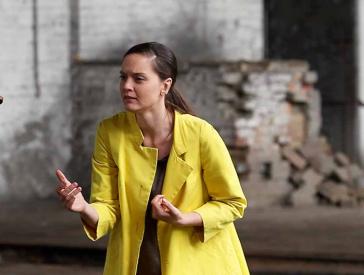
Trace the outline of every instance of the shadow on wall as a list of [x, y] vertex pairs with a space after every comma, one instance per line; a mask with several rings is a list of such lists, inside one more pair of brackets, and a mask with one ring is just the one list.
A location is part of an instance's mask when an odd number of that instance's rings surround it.
[[[223, 59], [222, 54], [222, 50], [224, 43], [223, 33], [216, 33], [215, 30], [209, 32], [208, 28], [209, 22], [200, 16], [204, 15], [199, 3], [197, 10], [193, 10], [193, 14], [180, 12], [176, 14], [172, 22], [167, 22], [163, 28], [158, 31], [154, 30], [148, 33], [142, 32], [138, 35], [134, 34], [129, 37], [123, 37], [120, 44], [114, 43], [107, 45], [95, 56], [82, 61], [94, 62], [103, 61], [119, 64], [124, 53], [132, 46], [141, 43], [154, 41], [164, 44], [173, 50], [178, 60], [182, 62], [191, 60], [200, 61]], [[141, 23], [136, 18], [128, 18], [132, 30]]]
[[26, 123], [23, 130], [16, 133], [12, 142], [13, 149], [5, 157], [1, 159], [0, 165], [2, 169], [2, 176], [6, 187], [6, 191], [1, 198], [3, 200], [13, 199], [20, 200], [25, 200], [35, 198], [41, 199], [55, 196], [55, 190], [57, 182], [55, 175], [56, 168], [61, 167], [66, 163], [70, 156], [69, 135], [69, 127], [64, 112], [62, 102], [57, 102], [41, 120]]
[[169, 24], [169, 26], [165, 29], [172, 30], [166, 34], [166, 45], [174, 51], [177, 57], [178, 61], [184, 62], [187, 61], [202, 61], [221, 59], [221, 51], [219, 50], [223, 45], [223, 40], [220, 34], [218, 41], [219, 45], [212, 45], [212, 39], [208, 33], [206, 26], [209, 23], [201, 19], [198, 12], [193, 16], [189, 16], [188, 23], [186, 24], [178, 24], [178, 22], [186, 22], [186, 15], [182, 13], [177, 14], [175, 21]]

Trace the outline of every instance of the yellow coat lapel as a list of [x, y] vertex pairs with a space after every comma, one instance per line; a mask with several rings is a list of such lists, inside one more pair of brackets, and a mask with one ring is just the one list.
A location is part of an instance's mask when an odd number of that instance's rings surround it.
[[[162, 193], [169, 201], [173, 202], [173, 200], [183, 185], [193, 169], [190, 165], [187, 164], [183, 158], [183, 156], [187, 151], [186, 140], [186, 136], [183, 130], [183, 123], [181, 115], [179, 112], [175, 111], [174, 122], [174, 139], [167, 165]], [[139, 152], [140, 156], [147, 162], [143, 167], [147, 168], [147, 166], [152, 167], [155, 169], [158, 155], [156, 149], [141, 146], [144, 138], [142, 132], [137, 123], [134, 113], [128, 112], [128, 119], [130, 123], [130, 132], [128, 133], [134, 142], [135, 149]], [[143, 184], [146, 189], [150, 189], [152, 182], [146, 181], [144, 179]]]
[[169, 158], [165, 177], [164, 182], [162, 193], [169, 201], [173, 202], [175, 197], [186, 181], [187, 177], [189, 176], [193, 169], [184, 159], [184, 155], [187, 151], [187, 142], [185, 134], [183, 125], [182, 116], [179, 112], [175, 111], [174, 128], [174, 139]]

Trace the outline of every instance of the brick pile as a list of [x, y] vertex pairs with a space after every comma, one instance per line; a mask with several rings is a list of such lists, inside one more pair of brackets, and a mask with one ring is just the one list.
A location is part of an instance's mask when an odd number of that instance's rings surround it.
[[218, 88], [218, 106], [225, 120], [235, 120], [235, 141], [231, 150], [238, 172], [244, 181], [245, 189], [252, 205], [261, 206], [276, 204], [299, 206], [305, 205], [326, 204], [345, 206], [364, 205], [364, 187], [361, 183], [364, 176], [364, 171], [344, 154], [340, 152], [334, 152], [326, 138], [320, 135], [321, 121], [321, 104], [320, 95], [314, 85], [318, 79], [317, 73], [310, 70], [308, 62], [294, 61], [275, 61], [255, 63], [244, 62], [232, 65], [225, 65], [222, 70], [222, 80]]

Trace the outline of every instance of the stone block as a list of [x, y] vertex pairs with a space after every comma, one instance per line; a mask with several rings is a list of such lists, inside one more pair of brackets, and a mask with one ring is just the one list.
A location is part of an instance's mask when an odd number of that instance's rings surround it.
[[349, 169], [346, 167], [335, 167], [333, 171], [333, 173], [341, 182], [345, 183], [349, 183], [351, 181], [351, 177], [349, 173]]
[[292, 82], [293, 77], [292, 73], [288, 72], [275, 72], [277, 73], [272, 72], [272, 73], [267, 74], [267, 80], [271, 83], [279, 83], [288, 84], [291, 80]]
[[289, 180], [292, 184], [294, 186], [297, 188], [303, 184], [303, 171], [298, 171], [300, 170], [293, 169], [291, 172], [290, 177], [289, 175]]
[[269, 63], [269, 61], [265, 60], [264, 61], [252, 62], [241, 61], [239, 68], [240, 72], [247, 74], [253, 72], [264, 72]]
[[275, 160], [271, 162], [271, 178], [275, 181], [287, 181], [289, 177], [291, 168], [290, 169], [290, 165], [287, 161], [281, 160]]
[[[229, 87], [220, 85], [217, 88], [217, 98], [219, 101], [228, 102], [234, 102], [238, 99], [237, 92], [233, 89]], [[231, 109], [231, 106], [228, 107]]]
[[307, 165], [307, 161], [292, 148], [288, 146], [286, 146], [282, 148], [282, 156], [290, 162], [293, 166], [299, 170], [303, 170], [306, 166]]
[[334, 204], [339, 204], [343, 201], [344, 201], [348, 200], [349, 194], [349, 190], [348, 186], [330, 181], [326, 181], [324, 182], [318, 186], [318, 193], [329, 201]]
[[314, 169], [310, 168], [306, 170], [305, 170], [302, 175], [302, 179], [305, 184], [305, 185], [309, 185], [316, 186], [322, 181], [324, 177], [320, 174], [315, 171]]
[[301, 91], [302, 87], [302, 83], [299, 81], [292, 81], [288, 84], [287, 88], [288, 96], [293, 97], [293, 96], [295, 93], [299, 93]]
[[320, 133], [322, 123], [321, 112], [321, 96], [319, 92], [315, 89], [313, 89], [310, 94], [307, 109], [307, 139], [314, 139], [318, 137]]
[[330, 175], [334, 170], [336, 167], [333, 157], [331, 156], [320, 154], [318, 155], [317, 155], [308, 159], [309, 164], [318, 172], [326, 176]]
[[297, 207], [300, 206], [304, 206], [313, 205], [317, 204], [317, 199], [315, 195], [316, 191], [311, 188], [307, 188], [305, 184], [304, 186], [299, 189], [292, 192], [291, 193], [289, 197], [289, 203], [293, 206]]
[[307, 104], [309, 100], [309, 98], [307, 92], [303, 91], [299, 91], [301, 92], [295, 93], [293, 95], [292, 101], [295, 103], [303, 104]]
[[266, 85], [268, 84], [267, 77], [267, 73], [265, 72], [252, 72], [248, 74], [247, 79], [248, 82], [255, 85], [255, 86], [259, 86]]
[[354, 163], [353, 163], [349, 165], [348, 168], [351, 179], [356, 180], [359, 178], [363, 177], [364, 176], [364, 172], [363, 169], [356, 164]]
[[308, 160], [314, 157], [321, 152], [321, 149], [317, 140], [310, 140], [306, 142], [303, 145], [298, 148], [298, 150], [302, 156], [303, 156]]
[[243, 76], [241, 72], [238, 72], [234, 71], [236, 72], [224, 72], [222, 75], [222, 82], [225, 84], [235, 86], [241, 83], [242, 79], [242, 75]]
[[291, 138], [292, 145], [296, 147], [301, 146], [304, 142], [306, 137], [305, 126], [306, 125], [304, 113], [294, 108], [293, 107], [290, 117], [288, 125], [287, 124], [288, 129], [288, 133], [287, 133]]
[[249, 140], [247, 138], [239, 136], [236, 136], [234, 140], [234, 146], [241, 148], [245, 148], [249, 146]]
[[350, 164], [350, 160], [347, 155], [341, 152], [337, 152], [334, 157], [335, 161], [341, 166], [348, 166]]
[[275, 60], [270, 62], [267, 68], [267, 71], [282, 72], [289, 72], [296, 73], [294, 72], [302, 73], [306, 72], [309, 70], [309, 66], [308, 62], [300, 60], [295, 60], [285, 61], [279, 60]]
[[318, 80], [318, 75], [316, 71], [307, 71], [309, 72], [305, 72], [303, 77], [303, 81], [306, 83], [313, 84], [317, 82]]

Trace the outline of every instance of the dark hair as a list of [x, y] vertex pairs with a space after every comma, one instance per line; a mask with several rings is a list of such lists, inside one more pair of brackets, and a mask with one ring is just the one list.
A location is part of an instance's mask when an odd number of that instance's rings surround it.
[[172, 110], [176, 110], [182, 113], [186, 113], [194, 115], [191, 107], [186, 101], [179, 91], [174, 87], [178, 73], [177, 60], [173, 52], [169, 48], [162, 44], [155, 42], [148, 42], [144, 43], [138, 44], [132, 47], [124, 54], [123, 59], [128, 55], [133, 54], [139, 54], [156, 57], [153, 61], [153, 65], [154, 69], [159, 76], [161, 80], [172, 78], [172, 84], [169, 91], [166, 96], [165, 104], [167, 109]]

